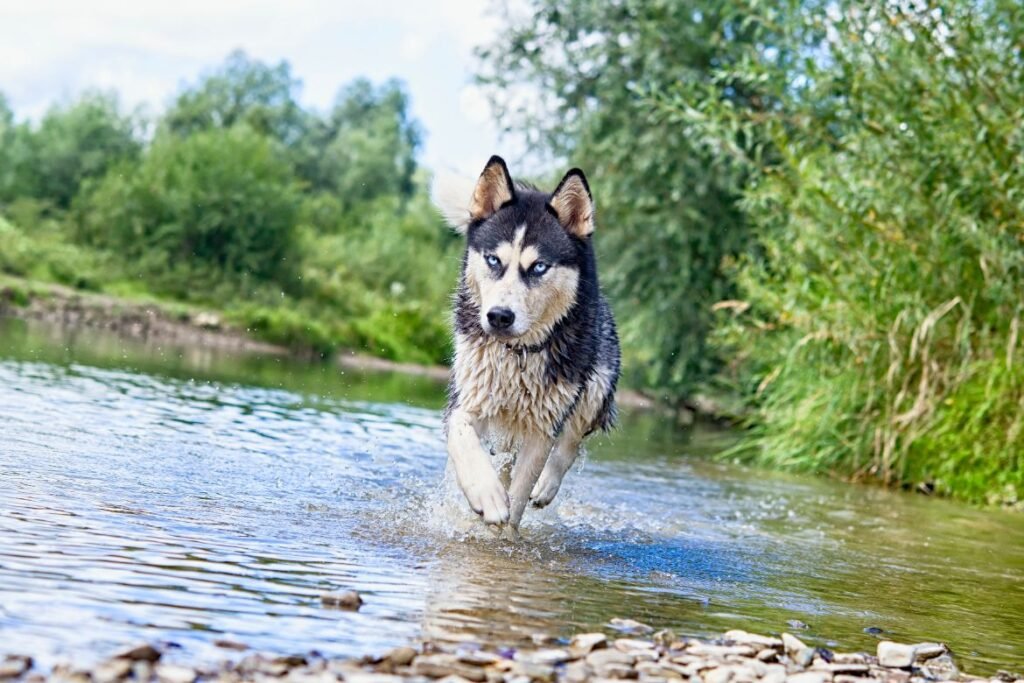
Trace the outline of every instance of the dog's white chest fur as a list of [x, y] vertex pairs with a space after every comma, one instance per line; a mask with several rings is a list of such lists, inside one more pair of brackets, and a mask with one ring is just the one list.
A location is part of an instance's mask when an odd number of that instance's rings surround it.
[[576, 397], [577, 387], [562, 381], [550, 381], [545, 374], [547, 360], [544, 352], [527, 352], [524, 356], [512, 350], [499, 341], [457, 339], [453, 374], [460, 407], [476, 418], [487, 420], [496, 429], [507, 434], [533, 433], [551, 435], [554, 429], [561, 424]]

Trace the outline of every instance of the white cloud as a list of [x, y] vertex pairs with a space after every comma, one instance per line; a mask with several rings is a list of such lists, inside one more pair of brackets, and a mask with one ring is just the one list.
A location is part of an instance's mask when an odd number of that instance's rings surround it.
[[196, 81], [202, 71], [218, 64], [232, 49], [241, 48], [263, 61], [288, 60], [303, 83], [302, 100], [311, 107], [328, 108], [340, 86], [361, 74], [378, 81], [393, 76], [406, 80], [412, 93], [414, 113], [429, 131], [423, 158], [427, 164], [451, 164], [457, 159], [486, 157], [497, 147], [497, 132], [486, 103], [469, 83], [474, 65], [473, 48], [494, 38], [500, 28], [498, 18], [488, 13], [489, 0], [435, 0], [413, 4], [404, 0], [253, 2], [249, 0], [177, 0], [171, 4], [134, 0], [33, 0], [0, 0], [0, 90], [7, 95], [19, 116], [37, 118], [50, 104], [88, 88], [118, 89], [126, 106], [144, 105], [151, 111], [160, 111], [184, 83]]

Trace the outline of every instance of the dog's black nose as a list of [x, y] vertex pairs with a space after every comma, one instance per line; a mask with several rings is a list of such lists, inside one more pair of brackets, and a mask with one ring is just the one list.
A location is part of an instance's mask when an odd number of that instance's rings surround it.
[[491, 327], [496, 330], [506, 330], [511, 327], [515, 320], [515, 314], [509, 308], [501, 307], [496, 307], [489, 310], [487, 314], [488, 321]]

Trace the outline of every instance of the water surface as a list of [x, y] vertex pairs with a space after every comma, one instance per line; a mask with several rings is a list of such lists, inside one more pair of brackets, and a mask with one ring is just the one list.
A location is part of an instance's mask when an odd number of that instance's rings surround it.
[[[698, 636], [737, 627], [766, 633], [791, 629], [788, 620], [806, 622], [805, 640], [838, 648], [874, 649], [873, 627], [895, 640], [945, 640], [972, 673], [1024, 668], [1024, 515], [974, 509], [946, 501], [711, 463], [707, 458], [731, 438], [708, 430], [676, 431], [657, 416], [628, 413], [615, 436], [596, 440], [551, 509], [528, 513], [520, 545], [495, 539], [470, 514], [446, 472], [439, 414], [444, 390], [428, 380], [392, 375], [343, 373], [333, 366], [199, 349], [168, 348], [86, 331], [76, 332], [0, 319], [0, 651], [33, 654], [45, 665], [67, 658], [89, 661], [140, 639], [177, 644], [174, 657], [207, 660], [225, 657], [213, 642], [225, 637], [274, 654], [316, 650], [331, 655], [358, 655], [423, 641], [520, 642], [539, 632], [563, 636], [579, 629], [602, 629], [611, 617], [626, 616]], [[349, 588], [361, 591], [367, 603], [357, 614], [322, 608], [320, 593]]]

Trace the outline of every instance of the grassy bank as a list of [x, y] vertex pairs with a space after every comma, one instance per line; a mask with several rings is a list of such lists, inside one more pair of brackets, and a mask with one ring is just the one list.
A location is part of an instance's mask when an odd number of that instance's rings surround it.
[[[385, 292], [363, 291], [356, 298], [339, 293], [340, 300], [328, 300], [325, 291], [318, 296], [298, 296], [264, 287], [226, 297], [214, 292], [198, 291], [182, 297], [152, 289], [144, 280], [131, 277], [114, 253], [74, 243], [66, 238], [65, 228], [58, 219], [37, 220], [31, 232], [20, 229], [0, 215], [0, 287], [6, 306], [25, 307], [34, 302], [52, 302], [55, 309], [64, 308], [72, 291], [83, 294], [97, 318], [116, 325], [122, 311], [154, 310], [162, 317], [198, 327], [217, 327], [236, 331], [250, 338], [281, 346], [296, 352], [330, 355], [343, 349], [394, 361], [430, 365], [445, 363], [448, 358], [446, 291], [439, 284], [436, 290], [407, 296], [405, 284], [395, 279]], [[324, 273], [315, 273], [310, 278], [327, 277]], [[317, 269], [315, 261], [308, 269]]]

